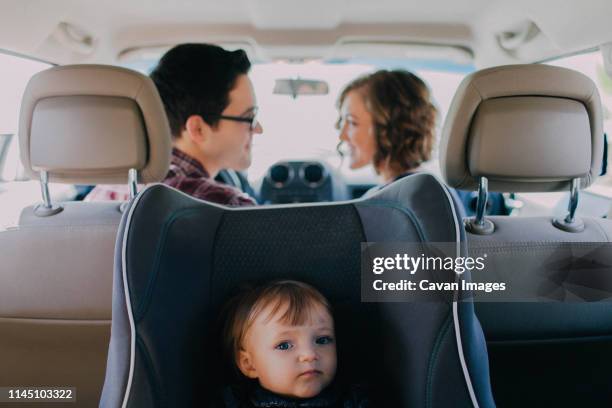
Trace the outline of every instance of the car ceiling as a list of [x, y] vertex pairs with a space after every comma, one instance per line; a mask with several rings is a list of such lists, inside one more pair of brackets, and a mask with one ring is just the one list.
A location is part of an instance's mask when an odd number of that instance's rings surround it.
[[372, 48], [398, 44], [440, 45], [456, 47], [469, 51], [478, 67], [536, 61], [595, 47], [612, 40], [612, 27], [608, 20], [612, 13], [612, 2], [605, 0], [578, 1], [570, 0], [429, 0], [425, 2], [400, 0], [311, 0], [307, 1], [281, 0], [175, 0], [171, 2], [159, 0], [116, 1], [68, 0], [0, 0], [0, 48], [9, 51], [61, 64], [72, 63], [118, 63], [132, 51], [166, 46], [189, 41], [214, 42], [222, 44], [245, 44], [255, 49], [262, 59], [330, 57], [338, 45], [353, 41], [369, 44]]

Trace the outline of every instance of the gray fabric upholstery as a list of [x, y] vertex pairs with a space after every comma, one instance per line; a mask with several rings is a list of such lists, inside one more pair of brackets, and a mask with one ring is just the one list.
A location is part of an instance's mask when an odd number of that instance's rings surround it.
[[[293, 205], [252, 208], [226, 208], [194, 199], [164, 185], [149, 186], [133, 202], [122, 223], [115, 270], [113, 300], [113, 325], [106, 377], [101, 406], [206, 406], [216, 391], [233, 379], [227, 365], [217, 347], [218, 333], [215, 328], [221, 304], [244, 281], [258, 282], [281, 278], [301, 279], [320, 289], [331, 302], [336, 314], [337, 336], [341, 343], [339, 379], [350, 382], [364, 381], [373, 387], [374, 406], [473, 406], [488, 407], [494, 405], [489, 389], [488, 368], [482, 333], [469, 302], [453, 303], [454, 293], [441, 297], [439, 302], [409, 303], [361, 303], [360, 298], [360, 243], [366, 240], [419, 242], [434, 240], [459, 243], [458, 250], [464, 251], [464, 235], [458, 227], [454, 206], [445, 188], [431, 175], [417, 174], [390, 185], [368, 199], [351, 202], [319, 205]], [[363, 354], [364, 346], [372, 352]]]
[[[612, 242], [612, 220], [602, 219], [584, 218], [585, 230], [578, 233], [565, 232], [554, 227], [550, 218], [540, 217], [513, 218], [503, 217], [490, 217], [496, 226], [496, 230], [492, 237], [479, 235], [468, 234], [470, 252], [473, 256], [488, 253], [487, 268], [491, 274], [501, 277], [512, 277], [514, 284], [522, 287], [521, 293], [537, 298], [537, 291], [541, 286], [544, 275], [533, 273], [557, 249], [566, 243], [585, 243]], [[476, 303], [476, 309], [481, 317], [481, 322], [487, 335], [490, 340], [545, 338], [576, 338], [592, 336], [612, 335], [612, 302], [605, 301], [598, 304], [588, 305], [573, 303], [556, 304], [556, 313], [549, 314], [547, 318], [534, 318], [534, 315], [516, 314], [510, 312], [514, 309], [524, 309], [523, 305], [507, 303]], [[529, 303], [532, 312], [538, 308], [542, 310], [550, 310], [550, 305], [540, 305]], [[487, 274], [473, 275], [474, 281], [483, 281], [493, 278]], [[584, 313], [572, 313], [573, 309], [582, 309]], [[589, 308], [596, 310], [593, 315], [588, 313]], [[506, 317], [499, 320], [500, 314]]]
[[489, 180], [489, 190], [505, 192], [552, 191], [569, 189], [569, 180], [580, 176], [583, 189], [591, 184], [600, 172], [603, 149], [603, 115], [599, 95], [595, 84], [586, 76], [568, 69], [544, 65], [535, 64], [496, 67], [475, 72], [464, 79], [456, 92], [444, 124], [440, 149], [440, 162], [443, 176], [450, 186], [460, 189], [476, 189], [478, 176], [486, 176]]
[[[473, 281], [494, 281], [500, 278], [533, 299], [539, 298], [542, 302], [476, 302], [475, 308], [487, 340], [494, 396], [500, 405], [540, 406], [544, 405], [565, 406], [606, 406], [612, 397], [608, 387], [611, 380], [608, 368], [612, 362], [612, 314], [612, 301], [604, 299], [598, 302], [556, 302], [542, 297], [542, 289], [550, 286], [550, 281], [537, 269], [543, 267], [543, 262], [568, 243], [612, 242], [612, 220], [584, 218], [585, 230], [574, 234], [560, 230], [552, 225], [552, 219], [547, 217], [490, 217], [496, 227], [495, 233], [488, 236], [467, 234], [471, 256], [487, 254], [487, 274], [473, 275]], [[599, 283], [604, 285], [611, 280], [611, 276]], [[553, 294], [552, 288], [546, 292]]]
[[159, 182], [166, 174], [170, 159], [171, 140], [168, 122], [158, 92], [150, 78], [129, 69], [100, 65], [68, 65], [48, 69], [35, 75], [30, 79], [22, 100], [19, 131], [21, 158], [28, 174], [33, 178], [38, 178], [39, 170], [49, 171], [49, 181], [82, 184], [121, 184], [127, 182], [129, 168], [138, 169], [140, 183]]

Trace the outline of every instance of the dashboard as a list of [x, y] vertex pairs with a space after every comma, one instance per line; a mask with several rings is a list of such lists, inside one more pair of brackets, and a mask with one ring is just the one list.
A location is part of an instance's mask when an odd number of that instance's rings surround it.
[[[322, 161], [314, 160], [292, 160], [277, 162], [269, 167], [257, 188], [259, 204], [278, 204], [324, 202], [348, 200], [358, 198], [376, 185], [374, 184], [365, 184], [347, 183], [344, 177], [331, 166]], [[502, 211], [498, 208], [488, 208], [487, 214], [505, 215], [511, 211], [512, 215], [529, 216], [536, 216], [547, 215], [562, 216], [566, 214], [569, 192], [557, 192], [555, 193], [504, 194], [505, 198], [498, 194], [500, 202], [498, 206], [505, 206], [506, 210]], [[588, 191], [582, 191], [580, 196], [579, 215], [597, 217], [606, 216], [611, 207], [609, 197]], [[463, 202], [467, 215], [472, 216], [475, 212], [477, 191], [458, 191], [458, 198]], [[493, 204], [497, 201], [490, 197], [488, 204]]]
[[281, 161], [274, 164], [268, 169], [261, 183], [259, 198], [261, 204], [277, 204], [296, 203], [341, 201], [359, 197], [373, 185], [348, 185], [336, 171], [324, 162], [312, 161]]

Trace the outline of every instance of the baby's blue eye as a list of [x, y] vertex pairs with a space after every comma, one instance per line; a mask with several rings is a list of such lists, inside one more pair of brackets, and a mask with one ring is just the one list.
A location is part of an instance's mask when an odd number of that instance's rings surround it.
[[330, 336], [321, 336], [316, 339], [316, 344], [323, 345], [333, 343], [333, 338]]
[[294, 346], [289, 342], [285, 341], [280, 343], [275, 347], [275, 349], [282, 350], [288, 350]]

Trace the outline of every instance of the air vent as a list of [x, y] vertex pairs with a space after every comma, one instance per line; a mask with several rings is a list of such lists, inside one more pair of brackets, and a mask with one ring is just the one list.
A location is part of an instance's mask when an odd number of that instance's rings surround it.
[[288, 165], [283, 163], [284, 164], [277, 164], [271, 167], [269, 171], [268, 177], [271, 182], [274, 186], [278, 188], [282, 187], [288, 183], [291, 178], [292, 174], [292, 169]]
[[325, 169], [321, 164], [315, 163], [310, 163], [304, 165], [301, 170], [301, 176], [305, 183], [310, 187], [316, 187], [322, 184], [325, 179], [326, 175]]

